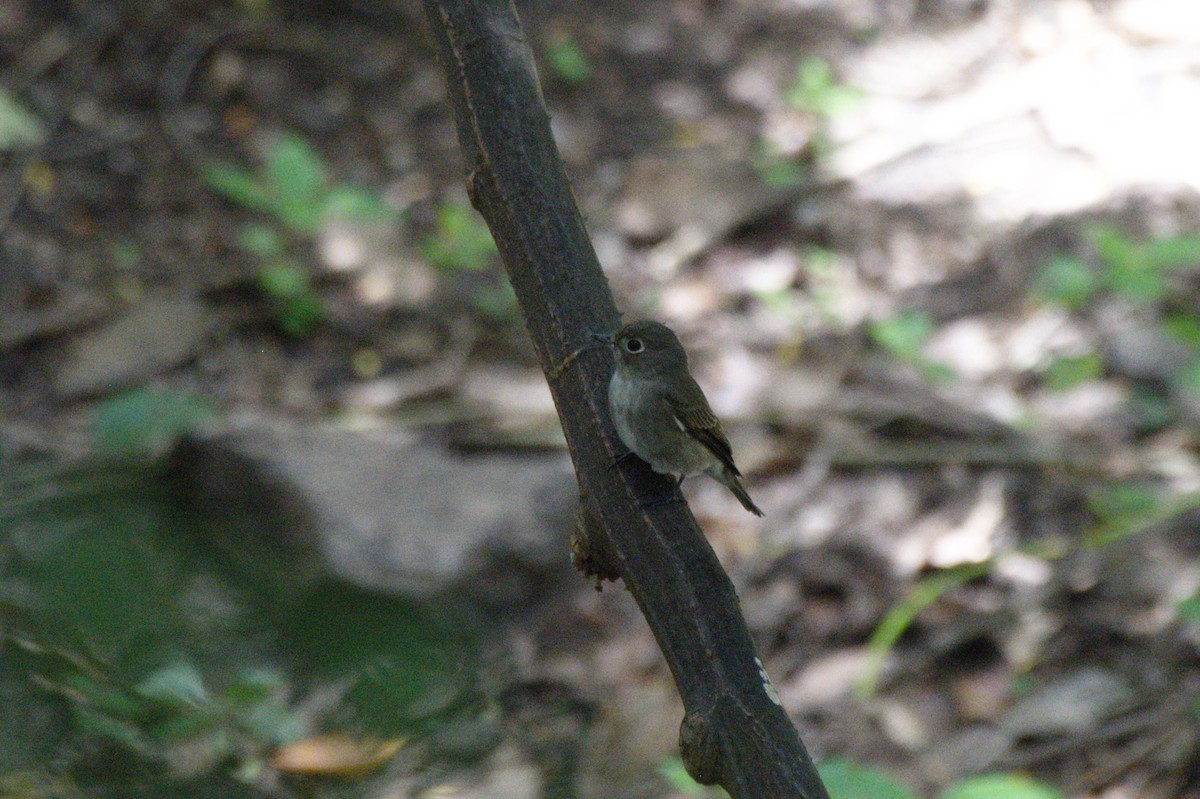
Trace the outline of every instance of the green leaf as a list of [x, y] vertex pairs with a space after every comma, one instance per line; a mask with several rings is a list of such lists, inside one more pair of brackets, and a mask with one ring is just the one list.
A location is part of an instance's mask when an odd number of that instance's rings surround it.
[[272, 669], [249, 669], [239, 672], [222, 693], [222, 698], [233, 706], [257, 704], [281, 693], [285, 690], [286, 682], [282, 674]]
[[291, 649], [322, 676], [348, 684], [345, 702], [366, 729], [387, 736], [412, 730], [413, 726], [446, 713], [469, 697], [477, 672], [477, 645], [470, 625], [447, 609], [434, 609], [425, 604], [343, 586], [331, 585], [314, 593], [297, 612], [295, 625], [285, 631]]
[[1138, 261], [1127, 264], [1113, 267], [1110, 274], [1110, 281], [1114, 292], [1133, 303], [1144, 304], [1157, 302], [1165, 297], [1167, 290], [1165, 275], [1161, 269], [1143, 261]]
[[423, 253], [427, 260], [441, 268], [454, 271], [482, 271], [493, 264], [497, 250], [487, 225], [473, 209], [463, 203], [445, 203], [439, 210], [437, 230], [423, 245]]
[[473, 306], [492, 320], [501, 321], [512, 319], [516, 316], [519, 306], [515, 293], [507, 279], [500, 279], [493, 285], [478, 288], [471, 293], [471, 302]]
[[857, 687], [857, 693], [866, 699], [874, 693], [879, 675], [889, 653], [903, 634], [922, 611], [946, 593], [956, 587], [989, 573], [994, 566], [990, 561], [976, 564], [967, 564], [933, 574], [921, 580], [910, 591], [908, 596], [891, 608], [872, 634], [867, 647], [869, 660]]
[[99, 449], [105, 453], [119, 457], [149, 458], [164, 454], [186, 432], [215, 417], [215, 409], [206, 401], [191, 393], [165, 389], [142, 387], [119, 394], [101, 402], [96, 408], [91, 428], [92, 435]]
[[1200, 359], [1193, 359], [1188, 365], [1184, 367], [1174, 376], [1173, 385], [1177, 388], [1191, 395], [1193, 398], [1200, 397]]
[[324, 199], [323, 216], [351, 220], [376, 221], [394, 221], [398, 215], [397, 211], [381, 199], [378, 194], [361, 188], [349, 186], [337, 186], [330, 190]]
[[259, 272], [259, 283], [264, 292], [271, 297], [277, 299], [286, 299], [299, 296], [309, 290], [310, 284], [308, 273], [303, 268], [288, 260], [282, 260], [271, 263]]
[[154, 723], [147, 725], [146, 734], [158, 743], [180, 742], [203, 735], [207, 737], [221, 732], [220, 728], [228, 722], [224, 709], [214, 702], [197, 705], [177, 704], [172, 708], [173, 712], [165, 715], [160, 713], [155, 716]]
[[247, 171], [227, 163], [216, 162], [205, 167], [200, 174], [203, 182], [219, 195], [250, 210], [273, 214], [277, 213], [275, 198], [271, 190], [260, 181], [258, 177]]
[[786, 92], [786, 100], [794, 109], [815, 113], [822, 111], [824, 95], [835, 82], [831, 65], [825, 59], [815, 56], [809, 56], [802, 60], [797, 69], [796, 79]]
[[1112, 484], [1089, 494], [1087, 501], [1088, 510], [1097, 518], [1097, 524], [1088, 533], [1086, 541], [1089, 546], [1102, 546], [1137, 535], [1151, 529], [1167, 520], [1194, 511], [1199, 504], [1197, 495], [1184, 495], [1180, 497], [1170, 497], [1152, 486], [1133, 484]]
[[60, 685], [66, 688], [62, 693], [81, 705], [110, 718], [133, 722], [143, 717], [147, 709], [145, 703], [121, 687], [114, 685], [97, 675], [95, 679], [81, 673], [65, 674]]
[[1112, 484], [1100, 490], [1095, 491], [1088, 497], [1087, 504], [1088, 508], [1098, 519], [1107, 524], [1126, 524], [1136, 520], [1152, 517], [1157, 514], [1162, 505], [1162, 497], [1160, 492], [1152, 488], [1140, 485], [1120, 484]]
[[324, 190], [327, 180], [325, 166], [316, 152], [306, 140], [295, 134], [288, 133], [280, 136], [269, 150], [265, 171], [274, 196], [278, 215], [281, 221], [295, 231], [311, 235], [318, 231], [323, 209]]
[[781, 156], [770, 145], [764, 144], [752, 162], [752, 166], [759, 178], [766, 186], [774, 188], [782, 188], [798, 185], [809, 176], [810, 170], [799, 162], [791, 158]]
[[1200, 491], [1175, 495], [1157, 491], [1150, 487], [1117, 485], [1089, 497], [1089, 507], [1099, 520], [1098, 527], [1089, 532], [1085, 542], [1091, 547], [1103, 546], [1155, 528], [1169, 521], [1190, 516], [1200, 509]]
[[554, 73], [563, 80], [572, 84], [580, 84], [585, 82], [591, 77], [592, 69], [590, 62], [574, 40], [567, 36], [559, 36], [549, 46], [547, 50], [547, 57]]
[[277, 320], [282, 330], [289, 335], [295, 337], [302, 337], [308, 335], [324, 317], [324, 306], [319, 296], [313, 291], [309, 290], [285, 299], [281, 304], [277, 312]]
[[915, 794], [906, 786], [880, 770], [861, 765], [852, 761], [838, 758], [832, 758], [821, 763], [818, 767], [818, 771], [831, 799], [861, 799], [866, 796], [875, 799], [915, 799]]
[[920, 364], [927, 380], [931, 383], [939, 385], [943, 385], [951, 383], [958, 378], [958, 373], [951, 367], [945, 364], [933, 362], [924, 362]]
[[1179, 602], [1176, 607], [1176, 612], [1180, 620], [1193, 624], [1200, 624], [1200, 594], [1196, 594]]
[[272, 669], [247, 669], [239, 673], [221, 695], [228, 712], [238, 719], [239, 726], [247, 730], [256, 741], [277, 745], [300, 739], [311, 732], [306, 712], [290, 709], [286, 703], [287, 683], [284, 675]]
[[40, 566], [38, 580], [55, 579], [55, 590], [45, 597], [47, 616], [57, 622], [57, 634], [69, 637], [71, 648], [103, 661], [111, 662], [136, 655], [138, 648], [147, 646], [176, 630], [181, 618], [170, 593], [177, 590], [179, 576], [174, 563], [163, 553], [129, 545], [128, 533], [111, 527], [137, 521], [123, 518], [118, 513], [108, 516], [96, 516], [86, 519], [84, 528], [70, 538], [70, 546], [62, 546]]
[[[10, 580], [17, 580], [29, 594], [28, 607], [18, 614], [5, 613], [6, 637], [29, 642], [30, 665], [48, 684], [68, 686], [65, 697], [86, 697], [87, 703], [117, 717], [139, 715], [146, 703], [130, 690], [133, 683], [161, 665], [178, 647], [167, 648], [168, 642], [179, 642], [186, 622], [177, 600], [186, 583], [177, 544], [181, 533], [169, 502], [177, 488], [166, 483], [157, 467], [103, 461], [33, 473], [42, 480], [24, 487], [34, 497], [12, 515], [14, 535], [5, 543], [15, 553], [6, 565]], [[14, 474], [11, 469], [0, 475], [0, 494]]]
[[0, 88], [0, 152], [6, 152], [16, 149], [30, 148], [42, 144], [46, 137], [45, 125], [39, 118], [25, 109], [7, 89]]
[[161, 668], [151, 674], [138, 684], [135, 689], [142, 697], [171, 705], [194, 706], [202, 704], [208, 699], [208, 693], [204, 685], [203, 678], [198, 669], [189, 661], [181, 660]]
[[1200, 235], [1194, 234], [1183, 234], [1175, 236], [1153, 240], [1147, 243], [1144, 248], [1144, 255], [1147, 260], [1163, 269], [1176, 269], [1200, 267]]
[[1167, 314], [1162, 320], [1162, 329], [1167, 335], [1199, 352], [1200, 352], [1200, 317], [1193, 313], [1173, 312]]
[[1085, 232], [1085, 236], [1097, 252], [1102, 262], [1111, 268], [1117, 268], [1126, 269], [1143, 260], [1138, 247], [1131, 239], [1110, 225], [1098, 225], [1088, 228]]
[[243, 225], [238, 231], [238, 243], [246, 252], [263, 259], [277, 258], [283, 255], [285, 250], [283, 238], [275, 227], [265, 224], [252, 222]]
[[663, 759], [658, 766], [658, 772], [674, 792], [690, 797], [713, 799], [720, 797], [728, 797], [727, 793], [720, 787], [706, 787], [695, 781], [688, 773], [681, 759], [677, 756], [671, 756]]
[[127, 721], [115, 719], [92, 709], [85, 705], [73, 704], [72, 709], [75, 722], [79, 730], [86, 736], [106, 739], [133, 751], [146, 752], [148, 748], [137, 726]]
[[786, 101], [795, 109], [828, 118], [848, 110], [861, 101], [863, 94], [859, 89], [841, 84], [836, 81], [832, 68], [826, 60], [817, 56], [805, 57], [798, 66], [796, 79], [786, 93]]
[[240, 724], [256, 741], [273, 746], [277, 746], [299, 740], [312, 732], [307, 715], [304, 711], [290, 709], [282, 696], [274, 696], [254, 704], [238, 707], [234, 712]]
[[[1176, 411], [1170, 399], [1159, 388], [1148, 386], [1135, 386], [1126, 404], [1126, 408], [1135, 421], [1137, 430], [1144, 433], [1160, 430], [1173, 422], [1176, 417]], [[1186, 385], [1186, 374], [1182, 385]]]
[[1033, 277], [1031, 285], [1031, 293], [1041, 301], [1061, 305], [1072, 310], [1076, 310], [1086, 305], [1093, 297], [1098, 288], [1098, 279], [1093, 269], [1081, 259], [1073, 256], [1061, 256], [1052, 259], [1043, 265]]
[[941, 794], [941, 799], [1064, 799], [1064, 795], [1056, 789], [1021, 775], [994, 774], [977, 776], [961, 780], [950, 786]]
[[1114, 292], [1131, 302], [1140, 304], [1156, 302], [1162, 299], [1166, 293], [1165, 271], [1162, 264], [1156, 263], [1147, 258], [1145, 248], [1111, 226], [1101, 226], [1090, 229], [1088, 237], [1099, 254], [1102, 261], [1108, 268], [1108, 282]]
[[872, 323], [869, 328], [869, 334], [874, 341], [900, 359], [909, 362], [918, 362], [922, 359], [921, 350], [932, 334], [934, 327], [932, 320], [929, 315], [921, 311], [907, 311], [890, 319], [882, 320]]
[[1056, 359], [1047, 367], [1042, 376], [1047, 387], [1054, 391], [1065, 391], [1089, 381], [1097, 379], [1103, 375], [1104, 363], [1102, 356], [1092, 354], [1079, 356], [1061, 357]]

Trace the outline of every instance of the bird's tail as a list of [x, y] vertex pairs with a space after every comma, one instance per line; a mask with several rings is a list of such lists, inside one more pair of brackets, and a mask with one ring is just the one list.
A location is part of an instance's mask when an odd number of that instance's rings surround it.
[[719, 470], [715, 469], [708, 473], [714, 477], [726, 486], [734, 495], [746, 510], [760, 517], [764, 516], [763, 512], [753, 501], [737, 476], [730, 472], [727, 468], [722, 466]]

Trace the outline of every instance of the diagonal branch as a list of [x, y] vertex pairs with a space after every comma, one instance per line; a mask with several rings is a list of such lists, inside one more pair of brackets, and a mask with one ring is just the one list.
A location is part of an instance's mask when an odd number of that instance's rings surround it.
[[686, 709], [681, 731], [681, 754], [690, 774], [703, 784], [722, 784], [735, 799], [827, 799], [827, 795], [798, 736], [767, 679], [741, 615], [734, 588], [676, 488], [634, 457], [613, 466], [622, 452], [608, 418], [606, 392], [611, 370], [610, 355], [602, 348], [589, 348], [591, 332], [616, 330], [620, 317], [595, 255], [554, 144], [531, 56], [509, 0], [425, 0], [426, 11], [445, 71], [473, 203], [487, 221], [501, 253], [557, 407], [581, 486], [581, 534], [575, 543], [577, 559], [611, 577], [620, 576], [637, 601], [670, 666]]

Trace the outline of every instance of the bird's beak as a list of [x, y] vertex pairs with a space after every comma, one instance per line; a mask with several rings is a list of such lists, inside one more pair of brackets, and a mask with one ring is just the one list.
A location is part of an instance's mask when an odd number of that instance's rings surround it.
[[594, 340], [610, 345], [614, 345], [614, 337], [612, 334], [592, 333], [591, 336]]

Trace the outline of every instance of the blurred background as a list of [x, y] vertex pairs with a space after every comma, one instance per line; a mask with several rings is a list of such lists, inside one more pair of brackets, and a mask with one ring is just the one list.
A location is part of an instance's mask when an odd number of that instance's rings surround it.
[[[406, 0], [0, 0], [0, 797], [381, 797], [673, 799], [724, 795], [691, 782], [676, 755], [681, 706], [652, 636], [621, 584], [592, 585], [568, 563], [576, 489], [554, 409], [486, 226], [469, 205], [442, 77], [418, 3]], [[658, 318], [679, 331], [766, 519], [752, 518], [714, 481], [688, 481], [684, 492], [736, 586], [765, 665], [835, 798], [1148, 799], [1200, 796], [1200, 161], [1200, 4], [1167, 0], [629, 0], [589, 3], [518, 1], [562, 155], [624, 318]]]

